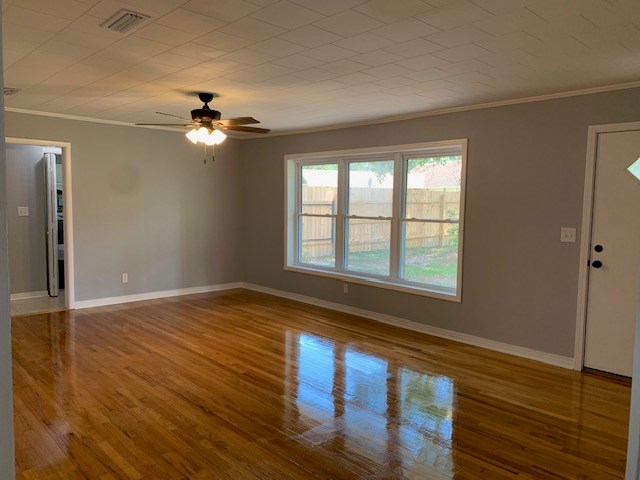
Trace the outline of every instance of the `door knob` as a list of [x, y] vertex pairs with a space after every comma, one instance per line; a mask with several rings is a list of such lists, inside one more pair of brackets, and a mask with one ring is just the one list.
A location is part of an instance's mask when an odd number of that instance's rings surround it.
[[592, 262], [591, 265], [594, 268], [601, 268], [603, 265], [602, 261], [596, 260]]

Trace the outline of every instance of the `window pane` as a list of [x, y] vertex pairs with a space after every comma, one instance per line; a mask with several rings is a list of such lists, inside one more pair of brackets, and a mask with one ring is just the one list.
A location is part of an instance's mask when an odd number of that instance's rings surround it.
[[335, 267], [335, 218], [311, 217], [302, 216], [301, 219], [301, 234], [300, 263], [326, 267]]
[[321, 214], [332, 214], [336, 213], [337, 199], [338, 169], [338, 164], [324, 164], [320, 165], [312, 165], [302, 166], [302, 213]]
[[404, 225], [404, 279], [411, 281], [432, 285], [455, 288], [457, 281], [459, 224], [446, 224], [406, 221]]
[[390, 221], [386, 220], [347, 219], [348, 241], [348, 246], [346, 266], [348, 270], [381, 275], [389, 275], [390, 253]]
[[349, 215], [376, 217], [391, 217], [393, 201], [393, 181], [394, 161], [361, 162], [349, 163]]
[[406, 218], [433, 219], [459, 219], [461, 183], [462, 158], [459, 154], [455, 156], [447, 156], [416, 158], [407, 158], [407, 169]]

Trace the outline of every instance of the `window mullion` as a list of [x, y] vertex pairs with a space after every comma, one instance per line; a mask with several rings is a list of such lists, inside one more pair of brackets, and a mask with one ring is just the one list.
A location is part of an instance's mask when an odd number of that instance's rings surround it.
[[398, 234], [398, 240], [400, 245], [399, 252], [400, 263], [399, 264], [399, 278], [404, 279], [405, 277], [405, 254], [406, 242], [405, 238], [406, 234], [406, 223], [408, 190], [408, 162], [403, 153], [399, 153], [400, 159], [401, 195], [400, 211], [399, 213], [402, 218], [399, 222], [400, 226]]
[[294, 262], [299, 265], [300, 261], [300, 256], [302, 239], [301, 228], [302, 197], [302, 165], [298, 163], [295, 169], [295, 179], [296, 183], [295, 188], [295, 207], [294, 236]]
[[402, 176], [402, 157], [400, 153], [394, 154], [394, 171], [393, 194], [392, 216], [391, 223], [390, 250], [390, 274], [391, 278], [400, 278], [401, 262], [401, 253], [402, 245], [400, 232], [401, 228], [400, 219], [402, 215], [401, 206], [403, 185]]
[[336, 246], [335, 257], [336, 261], [335, 265], [337, 270], [345, 270], [345, 229], [347, 201], [347, 184], [348, 182], [346, 168], [346, 162], [341, 158], [338, 162], [338, 180], [337, 203], [336, 228]]

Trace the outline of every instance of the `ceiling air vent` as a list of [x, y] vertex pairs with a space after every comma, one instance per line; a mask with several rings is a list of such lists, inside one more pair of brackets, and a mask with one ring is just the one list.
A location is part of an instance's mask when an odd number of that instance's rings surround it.
[[3, 93], [5, 97], [12, 96], [18, 94], [21, 90], [22, 89], [5, 87], [3, 89]]
[[131, 31], [139, 26], [150, 18], [150, 16], [128, 10], [122, 9], [102, 24], [101, 26], [108, 29], [121, 33], [126, 33]]

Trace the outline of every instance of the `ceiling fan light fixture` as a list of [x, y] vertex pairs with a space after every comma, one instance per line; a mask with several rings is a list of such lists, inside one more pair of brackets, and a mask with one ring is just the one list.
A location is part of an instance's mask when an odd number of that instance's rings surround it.
[[196, 144], [198, 143], [198, 133], [197, 129], [194, 128], [184, 135], [193, 143]]
[[227, 137], [228, 136], [221, 131], [219, 130], [214, 130], [209, 136], [210, 140], [214, 142], [213, 145], [218, 145], [222, 143]]
[[209, 128], [201, 127], [197, 129], [194, 128], [187, 133], [186, 132], [186, 136], [191, 142], [195, 144], [199, 143], [199, 142], [209, 146], [218, 145], [222, 143], [227, 137], [222, 131], [215, 129], [211, 129], [211, 134]]
[[197, 140], [202, 143], [204, 143], [207, 139], [209, 135], [209, 131], [208, 129], [204, 127], [199, 127], [201, 128], [198, 128], [196, 133], [197, 135]]

